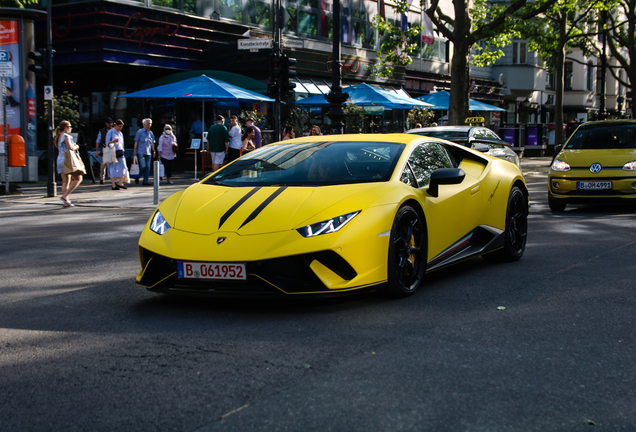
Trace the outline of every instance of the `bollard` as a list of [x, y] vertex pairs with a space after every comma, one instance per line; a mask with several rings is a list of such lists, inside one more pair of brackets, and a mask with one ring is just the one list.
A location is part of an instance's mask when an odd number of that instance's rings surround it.
[[159, 201], [159, 187], [160, 179], [161, 179], [159, 170], [160, 168], [160, 162], [161, 161], [158, 160], [154, 161], [154, 205], [158, 205]]

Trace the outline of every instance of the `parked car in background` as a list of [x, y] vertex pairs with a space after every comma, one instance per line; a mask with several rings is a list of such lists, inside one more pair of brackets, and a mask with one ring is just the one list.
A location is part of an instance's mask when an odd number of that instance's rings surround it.
[[636, 121], [632, 120], [605, 121], [589, 122], [581, 124], [563, 146], [555, 146], [556, 155], [550, 169], [548, 181], [548, 198], [550, 209], [554, 212], [563, 212], [568, 204], [597, 203], [608, 201], [627, 201], [636, 200]]
[[412, 129], [405, 133], [445, 139], [486, 153], [487, 154], [512, 162], [520, 168], [519, 156], [512, 149], [512, 144], [508, 142], [501, 140], [499, 136], [491, 130], [483, 126], [468, 125], [462, 126], [437, 126]]

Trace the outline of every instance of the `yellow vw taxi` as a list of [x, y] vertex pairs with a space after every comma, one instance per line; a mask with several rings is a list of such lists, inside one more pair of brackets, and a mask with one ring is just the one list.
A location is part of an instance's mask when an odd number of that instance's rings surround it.
[[567, 204], [592, 203], [604, 200], [636, 200], [636, 120], [611, 120], [585, 123], [578, 127], [562, 148], [555, 148], [558, 152], [551, 166], [548, 181], [549, 203], [550, 209], [554, 212], [564, 211]]

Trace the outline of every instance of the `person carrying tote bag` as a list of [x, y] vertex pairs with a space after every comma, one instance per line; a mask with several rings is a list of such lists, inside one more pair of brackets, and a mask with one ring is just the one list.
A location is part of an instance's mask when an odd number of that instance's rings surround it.
[[[62, 179], [62, 195], [60, 198], [63, 203], [64, 208], [74, 207], [69, 198], [70, 194], [79, 186], [83, 179], [82, 175], [86, 173], [84, 165], [76, 152], [80, 147], [74, 143], [70, 133], [72, 128], [69, 122], [63, 119], [55, 130], [55, 137], [54, 141], [55, 145], [58, 149], [57, 170]], [[65, 162], [68, 158], [68, 169]], [[79, 169], [79, 164], [81, 164], [81, 169]]]
[[121, 131], [124, 125], [124, 121], [117, 119], [114, 123], [113, 128], [107, 132], [106, 143], [110, 146], [112, 143], [116, 152], [119, 151], [119, 156], [116, 161], [108, 165], [108, 174], [111, 180], [112, 190], [127, 189], [123, 182], [128, 178], [128, 168], [125, 160], [124, 147], [124, 137]]

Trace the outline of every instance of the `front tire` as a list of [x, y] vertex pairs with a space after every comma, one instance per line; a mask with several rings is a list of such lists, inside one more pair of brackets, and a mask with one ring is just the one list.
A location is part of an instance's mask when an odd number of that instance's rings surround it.
[[426, 268], [427, 246], [427, 235], [425, 223], [415, 209], [406, 205], [398, 210], [392, 226], [388, 254], [388, 282], [381, 288], [384, 294], [391, 297], [404, 297], [412, 294], [421, 284]]
[[518, 186], [514, 186], [511, 190], [507, 206], [505, 230], [504, 235], [504, 244], [503, 248], [484, 256], [485, 259], [493, 259], [499, 261], [510, 262], [519, 260], [523, 256], [525, 249], [527, 237], [527, 229], [528, 225], [527, 220], [528, 213], [527, 200], [525, 196]]
[[548, 201], [550, 210], [553, 212], [558, 213], [565, 211], [566, 205], [566, 204], [549, 198]]

